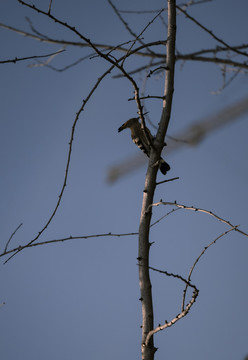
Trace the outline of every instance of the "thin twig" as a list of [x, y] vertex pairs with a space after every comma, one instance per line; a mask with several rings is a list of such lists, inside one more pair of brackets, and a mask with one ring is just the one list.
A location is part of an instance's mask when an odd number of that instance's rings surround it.
[[226, 65], [222, 71], [223, 82], [221, 87], [216, 91], [211, 91], [211, 94], [220, 94], [227, 86], [231, 84], [234, 79], [240, 74], [241, 70], [239, 67], [238, 71], [233, 74], [228, 80], [227, 82], [226, 79], [226, 74], [227, 72]]
[[150, 227], [152, 227], [158, 223], [166, 217], [173, 213], [174, 212], [180, 210], [179, 208], [176, 208], [172, 209], [172, 210], [168, 212], [153, 223], [152, 223]]
[[49, 37], [44, 34], [40, 32], [34, 27], [32, 22], [30, 18], [29, 17], [25, 17], [25, 18], [28, 23], [30, 28], [33, 32], [35, 34], [40, 38], [49, 40]]
[[191, 299], [185, 308], [175, 317], [170, 321], [166, 321], [163, 325], [159, 324], [157, 327], [150, 331], [147, 335], [145, 346], [147, 346], [148, 345], [151, 338], [154, 334], [167, 328], [173, 325], [179, 320], [188, 314], [189, 311], [196, 300], [197, 296], [198, 296], [199, 292], [195, 285], [191, 284], [189, 280], [184, 279], [182, 276], [171, 273], [153, 268], [154, 267], [149, 267], [151, 270], [156, 271], [160, 273], [162, 273], [168, 276], [173, 276], [171, 277], [177, 278], [184, 282], [188, 286], [192, 287], [194, 290]]
[[18, 248], [15, 253], [10, 256], [4, 263], [5, 264], [18, 253], [25, 248], [28, 247], [38, 239], [43, 232], [44, 232], [51, 222], [56, 213], [61, 201], [67, 182], [68, 175], [71, 157], [72, 150], [72, 146], [74, 138], [75, 129], [80, 115], [82, 111], [83, 111], [86, 104], [89, 100], [102, 80], [113, 70], [114, 66], [113, 64], [102, 76], [98, 78], [97, 82], [95, 84], [92, 88], [87, 97], [83, 100], [83, 104], [81, 106], [79, 110], [76, 114], [76, 116], [72, 126], [70, 139], [69, 144], [69, 148], [66, 166], [65, 175], [62, 187], [59, 196], [59, 198], [52, 213], [47, 221], [45, 225], [38, 233], [35, 238], [32, 239], [28, 244], [21, 248]]
[[25, 60], [41, 58], [53, 56], [57, 55], [62, 52], [66, 50], [64, 49], [45, 55], [29, 56], [28, 57], [18, 58], [17, 57], [13, 59], [5, 60], [0, 60], [0, 64], [9, 63], [15, 63], [21, 61], [25, 61]]
[[36, 67], [40, 65], [41, 66], [45, 66], [50, 69], [57, 72], [63, 72], [77, 65], [83, 61], [90, 58], [93, 54], [93, 53], [90, 54], [85, 56], [81, 58], [80, 58], [74, 62], [61, 68], [53, 67], [55, 66], [48, 64], [50, 63], [43, 64], [45, 63], [29, 65], [29, 67]]
[[201, 28], [206, 32], [209, 34], [216, 40], [222, 44], [227, 48], [237, 53], [238, 54], [248, 57], [248, 53], [244, 52], [241, 51], [236, 48], [234, 48], [217, 36], [210, 30], [208, 29], [193, 17], [186, 12], [186, 11], [181, 8], [179, 7], [181, 6], [177, 6], [175, 7], [183, 13], [184, 13], [187, 18], [188, 18]]
[[[220, 52], [226, 52], [231, 50], [225, 46], [226, 47], [222, 47], [218, 45], [218, 46], [214, 47], [216, 48], [204, 49], [200, 50], [187, 54], [187, 56], [192, 56], [192, 57], [204, 54], [208, 54], [210, 53], [215, 55]], [[246, 49], [248, 46], [248, 44], [241, 44], [243, 45], [233, 46], [231, 47], [234, 49], [238, 49], [236, 50], [242, 49]], [[179, 54], [177, 55], [181, 55], [183, 54]]]
[[55, 239], [33, 243], [31, 243], [21, 246], [21, 245], [17, 247], [4, 252], [0, 254], [0, 257], [10, 254], [14, 252], [20, 251], [26, 248], [29, 248], [44, 245], [58, 243], [69, 241], [84, 239], [88, 239], [104, 237], [120, 237], [133, 236], [138, 235], [138, 232], [122, 233], [114, 233], [108, 232], [110, 233], [100, 234], [96, 234], [80, 236], [71, 236], [59, 239]]
[[161, 181], [156, 183], [156, 185], [158, 185], [168, 182], [176, 180], [180, 179], [178, 178], [180, 177], [175, 177], [173, 178]]
[[237, 226], [232, 224], [228, 221], [222, 218], [211, 211], [204, 209], [191, 206], [187, 206], [182, 204], [178, 204], [177, 202], [167, 202], [159, 201], [161, 202], [154, 203], [150, 205], [147, 209], [147, 213], [149, 212], [151, 207], [163, 205], [175, 206], [175, 207], [187, 210], [192, 210], [192, 211], [205, 213], [215, 218], [219, 221], [227, 225], [232, 228], [236, 231], [247, 237], [248, 237], [248, 233], [244, 232], [237, 228]]
[[[108, 232], [110, 233], [96, 234], [87, 235], [75, 236], [70, 236], [58, 239], [47, 240], [34, 243], [29, 243], [25, 245], [19, 245], [18, 247], [8, 250], [6, 245], [4, 252], [0, 253], [0, 257], [2, 257], [12, 253], [15, 252], [23, 250], [25, 248], [29, 248], [37, 246], [63, 242], [75, 240], [86, 239], [105, 237], [119, 237], [134, 236], [138, 235], [138, 232], [122, 233], [114, 233]], [[150, 227], [152, 227], [159, 223], [161, 220], [168, 216], [172, 213], [179, 210], [179, 208], [175, 208], [170, 211], [151, 224]], [[19, 226], [11, 236], [12, 238], [14, 234], [22, 224], [19, 225]], [[7, 242], [9, 243], [11, 239]]]
[[[200, 259], [206, 251], [208, 249], [213, 245], [221, 238], [230, 232], [236, 229], [238, 225], [237, 225], [226, 231], [213, 240], [212, 242], [205, 247], [204, 248], [200, 254], [196, 259], [193, 265], [190, 270], [187, 281], [190, 282], [191, 280], [191, 276], [194, 269], [196, 265]], [[186, 284], [183, 294], [182, 305], [182, 311], [184, 310], [185, 304], [185, 300], [188, 287], [188, 284]]]
[[[163, 96], [152, 96], [149, 95], [145, 96], [141, 96], [140, 98], [141, 100], [148, 99], [158, 99], [162, 100], [160, 99], [164, 100], [165, 97]], [[128, 98], [128, 101], [132, 101], [135, 100], [133, 96], [132, 98]]]
[[50, 0], [48, 11], [48, 13], [49, 15], [51, 11], [52, 1], [54, 0]]
[[7, 242], [4, 250], [4, 255], [7, 251], [7, 248], [11, 240], [16, 233], [23, 224], [24, 223], [20, 223], [11, 235]]
[[[108, 0], [108, 2], [111, 6], [121, 22], [122, 22], [129, 33], [135, 38], [135, 42], [132, 45], [128, 51], [130, 51], [134, 45], [137, 40], [140, 44], [144, 45], [144, 43], [140, 38], [141, 34], [137, 36], [137, 34], [135, 34], [129, 26], [127, 22], [125, 21], [116, 7], [111, 0]], [[149, 48], [147, 49], [149, 53], [153, 53], [152, 52]], [[125, 59], [124, 57], [123, 62], [124, 64]]]

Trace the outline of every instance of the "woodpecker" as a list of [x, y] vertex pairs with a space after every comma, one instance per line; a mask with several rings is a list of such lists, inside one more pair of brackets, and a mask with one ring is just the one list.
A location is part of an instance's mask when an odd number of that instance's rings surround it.
[[[118, 132], [120, 132], [125, 129], [130, 128], [131, 132], [131, 137], [134, 143], [149, 157], [150, 157], [151, 149], [151, 145], [153, 142], [154, 138], [151, 133], [149, 129], [146, 127], [146, 131], [142, 128], [138, 118], [131, 118], [122, 125], [118, 130]], [[159, 168], [162, 174], [166, 175], [167, 171], [171, 170], [169, 164], [165, 162], [162, 158], [160, 158], [159, 163]], [[147, 138], [149, 138], [150, 144], [147, 139]]]

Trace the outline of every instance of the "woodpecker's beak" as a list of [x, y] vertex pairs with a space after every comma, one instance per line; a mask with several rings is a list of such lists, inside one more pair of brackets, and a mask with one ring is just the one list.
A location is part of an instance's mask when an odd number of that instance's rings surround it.
[[126, 121], [118, 130], [118, 132], [120, 132], [126, 128]]
[[132, 118], [128, 120], [118, 129], [118, 132], [120, 132], [125, 129], [127, 128], [131, 128], [136, 125], [137, 122], [138, 124], [139, 118]]

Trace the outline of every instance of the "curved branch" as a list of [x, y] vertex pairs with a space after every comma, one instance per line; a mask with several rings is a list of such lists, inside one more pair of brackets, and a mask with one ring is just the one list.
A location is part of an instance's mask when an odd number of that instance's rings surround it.
[[187, 315], [190, 309], [196, 300], [197, 297], [199, 293], [199, 291], [195, 285], [191, 284], [189, 279], [187, 280], [182, 277], [182, 276], [157, 269], [156, 269], [152, 267], [148, 267], [152, 270], [157, 272], [162, 273], [168, 276], [173, 276], [171, 277], [177, 278], [186, 283], [187, 288], [188, 286], [194, 289], [191, 299], [184, 309], [182, 309], [181, 313], [180, 313], [170, 321], [166, 321], [163, 325], [160, 324], [155, 328], [148, 333], [146, 340], [146, 346], [149, 342], [151, 337], [158, 332], [164, 330], [169, 327], [173, 325], [179, 320], [183, 318], [183, 317]]
[[147, 213], [149, 213], [150, 212], [152, 207], [157, 206], [164, 205], [175, 206], [175, 207], [187, 210], [191, 210], [197, 212], [201, 212], [209, 215], [215, 218], [219, 221], [227, 225], [232, 228], [236, 231], [247, 237], [248, 237], [248, 234], [245, 232], [237, 228], [237, 225], [235, 225], [231, 224], [231, 222], [224, 219], [217, 215], [211, 211], [204, 209], [191, 206], [187, 206], [182, 204], [178, 204], [177, 202], [167, 202], [159, 201], [161, 202], [154, 203], [150, 205], [149, 206], [147, 209]]
[[105, 77], [105, 76], [109, 74], [114, 67], [114, 65], [109, 69], [100, 77], [99, 77], [97, 81], [86, 98], [86, 99], [83, 100], [83, 103], [77, 113], [72, 126], [70, 139], [69, 144], [69, 149], [66, 166], [65, 175], [62, 187], [59, 196], [59, 198], [53, 211], [46, 223], [44, 227], [39, 231], [35, 238], [32, 239], [28, 244], [21, 248], [18, 248], [15, 253], [10, 256], [4, 263], [5, 264], [18, 253], [24, 249], [28, 247], [39, 238], [41, 234], [45, 231], [51, 222], [55, 215], [57, 211], [61, 201], [67, 182], [68, 175], [71, 158], [73, 139], [74, 141], [74, 135], [76, 126], [80, 115], [82, 111], [83, 111], [86, 104], [90, 99], [93, 94], [100, 83]]
[[[237, 229], [237, 226], [235, 226], [230, 229], [226, 231], [220, 235], [209, 244], [205, 247], [204, 248], [200, 254], [196, 259], [190, 270], [187, 281], [190, 282], [192, 273], [196, 265], [200, 259], [209, 248], [213, 245], [221, 238], [226, 235], [230, 232]], [[187, 291], [189, 284], [188, 286], [187, 282], [183, 293], [182, 307], [182, 311], [184, 310], [185, 304], [185, 300]]]

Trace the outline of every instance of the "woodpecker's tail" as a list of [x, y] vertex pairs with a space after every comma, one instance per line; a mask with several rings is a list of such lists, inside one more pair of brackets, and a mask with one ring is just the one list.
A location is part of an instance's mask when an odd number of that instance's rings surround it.
[[170, 167], [168, 163], [166, 163], [161, 157], [160, 162], [160, 167], [159, 165], [160, 170], [163, 175], [166, 175], [167, 171], [171, 170], [170, 169]]

